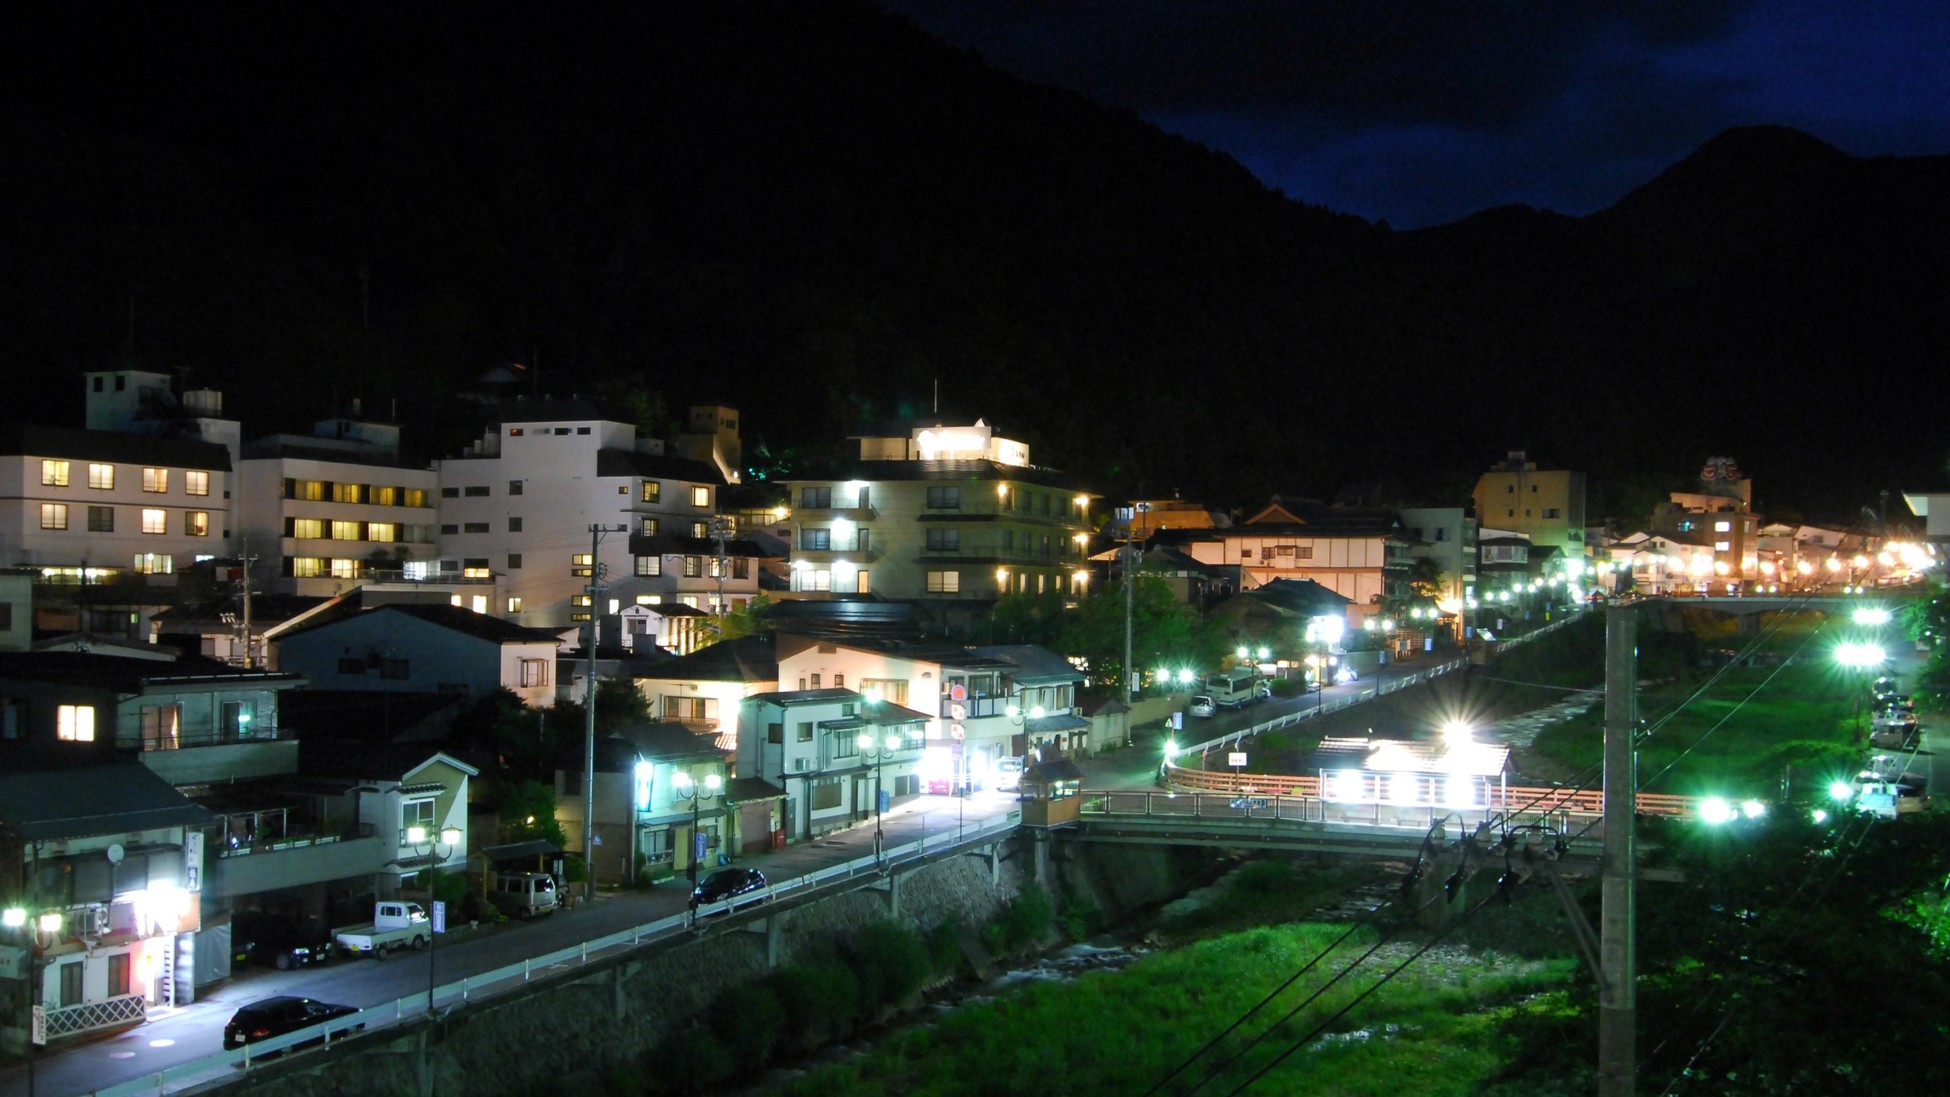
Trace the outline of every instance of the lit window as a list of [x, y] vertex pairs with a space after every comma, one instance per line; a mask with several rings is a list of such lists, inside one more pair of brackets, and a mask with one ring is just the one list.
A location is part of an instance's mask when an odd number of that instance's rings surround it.
[[195, 511], [186, 512], [184, 525], [186, 535], [194, 537], [205, 537], [209, 535], [209, 512]]
[[635, 575], [642, 577], [656, 577], [662, 575], [662, 557], [658, 555], [635, 556]]
[[156, 535], [165, 534], [167, 530], [167, 512], [159, 508], [144, 508], [141, 512], [141, 530], [142, 534]]
[[410, 507], [423, 508], [428, 505], [426, 489], [413, 488], [403, 489], [403, 505]]
[[293, 482], [292, 498], [307, 501], [323, 501], [326, 496], [326, 482], [313, 480], [302, 480]]
[[312, 519], [299, 518], [291, 520], [291, 537], [305, 539], [319, 539], [325, 536], [325, 522], [321, 519]]
[[661, 484], [657, 481], [643, 481], [640, 490], [640, 501], [646, 503], [659, 503], [661, 494]]
[[68, 508], [66, 504], [44, 503], [40, 507], [40, 528], [50, 530], [66, 530], [68, 526]]
[[209, 475], [208, 471], [186, 470], [184, 474], [185, 490], [186, 494], [193, 496], [206, 496], [210, 495], [209, 482]]
[[324, 562], [322, 558], [312, 557], [293, 557], [291, 560], [293, 577], [301, 578], [320, 577], [324, 572]]
[[1722, 533], [1730, 532], [1732, 524], [1728, 521], [1722, 520], [1714, 522], [1714, 531]]
[[361, 523], [354, 521], [333, 520], [331, 524], [331, 539], [355, 541], [361, 540]]
[[382, 523], [376, 522], [367, 524], [367, 540], [375, 542], [396, 542], [399, 538], [397, 525], [393, 523]]
[[329, 562], [329, 572], [332, 577], [343, 579], [356, 579], [362, 576], [364, 569], [364, 561], [355, 559], [339, 558], [332, 558]]
[[709, 536], [708, 523], [700, 521], [692, 523], [691, 528], [691, 537], [698, 539], [704, 539]]
[[1726, 552], [1730, 551], [1730, 542], [1722, 540], [1714, 542], [1714, 548], [1716, 552]]
[[63, 460], [50, 460], [44, 459], [41, 463], [41, 482], [43, 486], [56, 486], [65, 487], [69, 485], [70, 479], [70, 462]]
[[104, 463], [90, 463], [89, 468], [89, 488], [94, 489], [109, 490], [114, 488], [115, 472], [113, 465]]
[[704, 507], [710, 506], [710, 488], [700, 486], [692, 489], [693, 506]]
[[593, 556], [589, 554], [573, 554], [571, 575], [575, 577], [588, 577], [592, 575], [593, 563]]
[[802, 570], [798, 573], [802, 578], [801, 590], [810, 591], [831, 591], [831, 570], [816, 570]]
[[169, 554], [142, 553], [134, 555], [133, 570], [140, 574], [171, 574], [173, 570], [173, 556]]
[[468, 558], [463, 561], [462, 574], [463, 578], [478, 579], [491, 578], [490, 564], [488, 558]]
[[592, 606], [593, 602], [592, 596], [587, 594], [578, 594], [571, 597], [571, 605], [578, 607], [588, 607]]
[[927, 590], [931, 593], [954, 593], [959, 591], [959, 571], [931, 571], [927, 573]]
[[366, 502], [366, 486], [362, 484], [333, 482], [331, 496], [333, 502], [353, 504]]
[[62, 741], [91, 742], [95, 740], [95, 711], [93, 706], [79, 705], [59, 705], [57, 719], [57, 736]]
[[514, 614], [523, 612], [523, 599], [519, 596], [512, 596], [507, 599], [507, 613]]
[[659, 519], [652, 517], [639, 518], [638, 533], [645, 536], [656, 536], [659, 532], [660, 526]]
[[538, 688], [550, 685], [550, 661], [543, 659], [522, 659], [520, 665], [520, 685], [525, 688]]
[[470, 600], [470, 609], [477, 614], [485, 614], [488, 608], [487, 595], [473, 595]]
[[147, 493], [166, 493], [168, 489], [168, 470], [163, 468], [145, 467], [142, 470], [142, 490]]
[[397, 486], [381, 486], [372, 487], [371, 502], [376, 505], [393, 506], [399, 504], [400, 490]]
[[703, 574], [703, 557], [695, 556], [684, 556], [683, 561], [683, 575], [687, 578], [700, 578]]

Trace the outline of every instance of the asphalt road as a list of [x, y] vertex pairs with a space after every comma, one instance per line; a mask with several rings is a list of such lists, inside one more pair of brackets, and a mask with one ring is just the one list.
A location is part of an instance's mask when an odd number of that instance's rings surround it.
[[[639, 892], [600, 894], [595, 902], [526, 923], [516, 921], [473, 929], [457, 925], [429, 952], [397, 952], [385, 961], [342, 958], [323, 966], [289, 972], [240, 965], [231, 981], [201, 992], [197, 1002], [177, 1009], [151, 1011], [149, 1022], [119, 1033], [66, 1043], [42, 1055], [35, 1065], [35, 1093], [41, 1097], [71, 1097], [189, 1063], [222, 1051], [221, 1028], [239, 1006], [273, 995], [292, 994], [368, 1008], [426, 992], [431, 972], [442, 985], [686, 911], [690, 885], [682, 877]], [[887, 847], [895, 847], [928, 836], [950, 838], [1017, 809], [1013, 794], [986, 793], [965, 798], [925, 795], [900, 804], [881, 821]], [[773, 885], [872, 854], [875, 826], [870, 823], [780, 851], [738, 859], [736, 863], [761, 869]], [[15, 1064], [0, 1080], [0, 1095], [28, 1094], [28, 1069]]]

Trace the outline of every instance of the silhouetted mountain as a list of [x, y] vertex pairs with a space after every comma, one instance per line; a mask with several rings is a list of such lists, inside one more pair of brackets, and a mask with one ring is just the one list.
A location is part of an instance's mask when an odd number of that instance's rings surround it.
[[1734, 454], [1769, 493], [1816, 510], [1943, 463], [1943, 430], [1929, 422], [1891, 433], [1878, 377], [1931, 407], [1945, 350], [1946, 159], [1856, 160], [1791, 130], [1726, 133], [1603, 213], [1583, 219], [1512, 207], [1401, 235], [1272, 194], [1233, 161], [1065, 92], [1020, 84], [862, 3], [753, 3], [595, 11], [376, 9], [46, 9], [10, 79], [0, 129], [18, 169], [0, 182], [0, 289], [10, 301], [0, 339], [19, 415], [77, 422], [81, 370], [134, 358], [220, 388], [253, 431], [305, 423], [352, 395], [409, 420], [410, 438], [437, 450], [468, 434], [447, 398], [493, 361], [538, 365], [541, 391], [563, 394], [618, 383], [739, 403], [748, 435], [774, 453], [830, 448], [863, 424], [906, 415], [985, 418], [1103, 489], [1254, 502], [1276, 487], [1374, 480], [1447, 499], [1508, 447], [1602, 476], [1692, 471], [1709, 452]]

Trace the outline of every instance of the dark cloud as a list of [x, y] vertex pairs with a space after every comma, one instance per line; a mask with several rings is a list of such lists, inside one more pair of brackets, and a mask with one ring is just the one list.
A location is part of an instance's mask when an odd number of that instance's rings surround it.
[[1484, 3], [1408, 4], [1362, 0], [1245, 0], [968, 4], [947, 0], [882, 0], [925, 29], [1026, 80], [1066, 87], [1227, 153], [1291, 197], [1407, 226], [1451, 220], [1488, 206], [1517, 202], [1579, 215], [1606, 206], [1726, 127], [1762, 123], [1796, 126], [1857, 155], [1941, 152], [1950, 144], [1950, 80], [1941, 59], [1950, 47], [1950, 7], [1883, 0], [1698, 0], [1694, 2]]

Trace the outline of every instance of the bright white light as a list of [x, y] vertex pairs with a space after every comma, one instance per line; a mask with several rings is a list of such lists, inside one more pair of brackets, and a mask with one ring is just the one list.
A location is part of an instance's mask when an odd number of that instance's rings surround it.
[[1177, 672], [1177, 680], [1182, 684], [1189, 684], [1194, 681], [1195, 676], [1193, 671], [1189, 668], [1181, 669]]
[[1854, 794], [1854, 788], [1846, 781], [1834, 781], [1829, 787], [1829, 793], [1832, 798], [1839, 801], [1845, 801], [1851, 799]]
[[1703, 821], [1710, 824], [1721, 824], [1731, 821], [1735, 814], [1733, 806], [1726, 800], [1716, 797], [1703, 800], [1700, 804], [1700, 816]]
[[1465, 808], [1474, 806], [1476, 800], [1474, 779], [1462, 776], [1453, 776], [1444, 781], [1445, 805], [1452, 808]]
[[1812, 811], [1812, 819], [1817, 824], [1822, 824], [1827, 822], [1829, 818], [1828, 812], [1824, 809], [1817, 808]]
[[1860, 607], [1853, 612], [1853, 620], [1858, 624], [1880, 626], [1889, 623], [1891, 616], [1887, 609], [1878, 607]]
[[1741, 814], [1748, 819], [1755, 819], [1764, 815], [1767, 809], [1765, 804], [1757, 800], [1746, 800], [1741, 805]]
[[1417, 780], [1415, 775], [1406, 773], [1396, 773], [1389, 776], [1388, 780], [1389, 798], [1391, 803], [1404, 805], [1416, 803], [1418, 799]]

